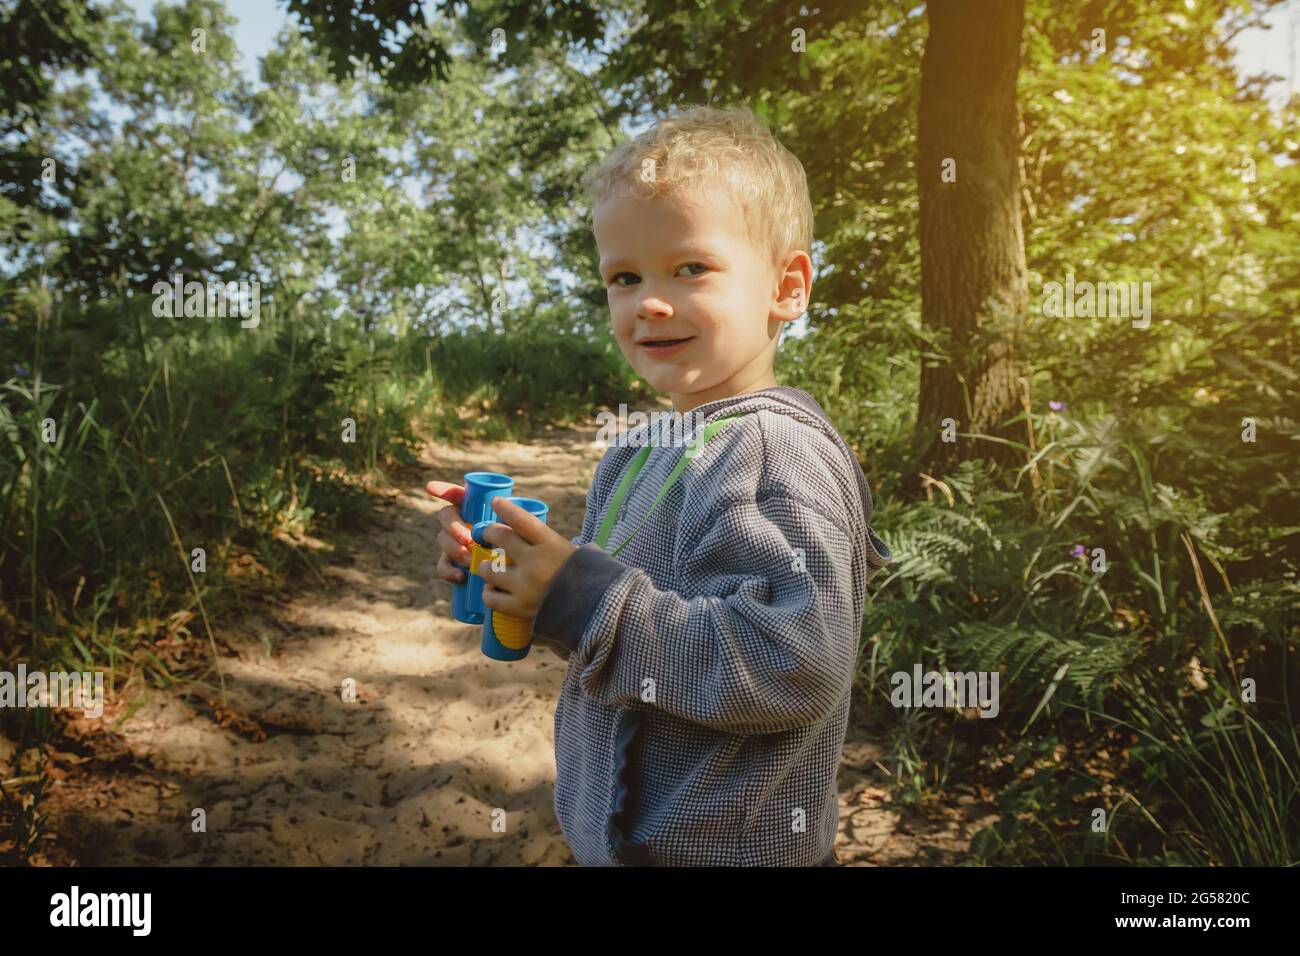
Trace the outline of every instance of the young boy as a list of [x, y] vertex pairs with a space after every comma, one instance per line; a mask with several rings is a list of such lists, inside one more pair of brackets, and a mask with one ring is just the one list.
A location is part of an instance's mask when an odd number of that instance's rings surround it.
[[[581, 865], [832, 865], [838, 813], [836, 775], [846, 731], [867, 581], [891, 556], [870, 527], [872, 497], [856, 458], [811, 395], [776, 383], [772, 364], [782, 327], [806, 311], [811, 283], [812, 212], [803, 167], [749, 111], [698, 107], [669, 118], [617, 150], [583, 179], [594, 200], [593, 225], [617, 343], [630, 364], [694, 426], [683, 441], [656, 442], [645, 425], [605, 452], [589, 491], [581, 535], [569, 541], [509, 502], [496, 507], [503, 522], [484, 534], [515, 563], [501, 573], [484, 568], [486, 605], [534, 621], [533, 638], [569, 661], [555, 716], [556, 816]], [[441, 512], [439, 576], [459, 581], [451, 560], [467, 563], [468, 530], [454, 507]], [[729, 419], [702, 444], [701, 427]]]

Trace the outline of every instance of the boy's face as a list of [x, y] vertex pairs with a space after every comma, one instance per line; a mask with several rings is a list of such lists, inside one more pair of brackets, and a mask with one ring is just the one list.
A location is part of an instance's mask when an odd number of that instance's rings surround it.
[[[812, 266], [805, 252], [792, 253], [781, 269], [751, 240], [742, 212], [721, 189], [708, 197], [612, 198], [597, 204], [592, 219], [615, 337], [628, 362], [655, 389], [669, 394], [678, 413], [708, 402], [776, 385], [771, 368], [782, 322], [794, 320], [807, 309]], [[653, 339], [686, 339], [685, 344], [666, 349], [643, 344]]]

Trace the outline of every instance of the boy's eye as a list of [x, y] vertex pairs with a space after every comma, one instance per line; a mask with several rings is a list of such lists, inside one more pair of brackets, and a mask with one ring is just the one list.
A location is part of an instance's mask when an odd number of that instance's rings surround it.
[[[619, 286], [623, 284], [619, 281], [622, 276], [629, 276], [634, 280], [639, 281], [639, 277], [636, 274], [628, 272], [620, 272], [611, 277], [611, 285]], [[692, 274], [697, 276], [708, 270], [708, 266], [699, 262], [685, 263], [681, 268], [699, 267], [702, 271]]]

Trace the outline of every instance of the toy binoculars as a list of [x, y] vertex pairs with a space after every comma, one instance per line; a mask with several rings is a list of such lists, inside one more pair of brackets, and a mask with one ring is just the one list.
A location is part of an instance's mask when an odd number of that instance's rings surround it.
[[[481, 648], [484, 655], [493, 659], [507, 661], [519, 660], [527, 656], [531, 646], [532, 620], [513, 617], [487, 608], [483, 601], [484, 582], [479, 573], [480, 564], [494, 560], [494, 548], [482, 539], [482, 532], [496, 522], [493, 501], [504, 496], [545, 523], [549, 512], [549, 505], [537, 499], [512, 495], [514, 480], [507, 475], [489, 472], [471, 472], [464, 475], [465, 495], [459, 507], [463, 519], [470, 525], [473, 541], [469, 568], [453, 562], [465, 575], [464, 583], [452, 584], [452, 616], [461, 623], [482, 624]], [[506, 564], [514, 563], [505, 555]]]

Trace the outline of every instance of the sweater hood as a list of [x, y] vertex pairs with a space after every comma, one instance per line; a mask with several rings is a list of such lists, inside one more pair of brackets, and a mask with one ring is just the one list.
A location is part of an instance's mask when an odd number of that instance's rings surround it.
[[701, 426], [721, 418], [761, 410], [766, 410], [790, 416], [810, 426], [818, 428], [836, 443], [855, 477], [858, 491], [862, 503], [866, 534], [863, 542], [870, 566], [874, 569], [882, 568], [892, 560], [892, 553], [884, 541], [879, 538], [871, 527], [874, 505], [871, 490], [856, 455], [836, 429], [825, 411], [812, 395], [803, 390], [789, 386], [775, 386], [761, 390], [716, 400], [699, 406], [687, 413]]

